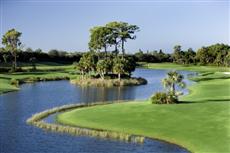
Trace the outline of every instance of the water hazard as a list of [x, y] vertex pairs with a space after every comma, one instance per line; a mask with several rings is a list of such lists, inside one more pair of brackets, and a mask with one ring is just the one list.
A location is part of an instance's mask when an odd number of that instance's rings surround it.
[[[183, 153], [188, 152], [179, 146], [160, 141], [146, 139], [144, 144], [140, 144], [130, 143], [112, 140], [105, 140], [97, 138], [71, 136], [67, 134], [61, 134], [49, 132], [45, 132], [42, 130], [26, 124], [26, 119], [32, 116], [32, 114], [43, 111], [50, 108], [67, 104], [84, 102], [87, 103], [99, 101], [122, 100], [143, 99], [147, 99], [154, 92], [162, 90], [161, 79], [166, 76], [167, 70], [159, 70], [137, 69], [133, 75], [136, 76], [140, 76], [145, 78], [149, 81], [147, 85], [127, 87], [114, 87], [110, 88], [94, 87], [80, 87], [70, 84], [69, 81], [62, 81], [40, 82], [32, 84], [24, 84], [21, 86], [21, 90], [1, 95], [0, 96], [0, 153], [77, 153], [143, 153], [158, 152], [156, 153], [165, 152], [179, 152]], [[191, 72], [180, 71], [185, 76]], [[187, 84], [192, 83], [187, 80], [186, 79]]]

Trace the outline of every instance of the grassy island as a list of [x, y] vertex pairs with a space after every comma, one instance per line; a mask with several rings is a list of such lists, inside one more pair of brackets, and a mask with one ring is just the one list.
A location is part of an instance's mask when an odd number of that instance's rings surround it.
[[116, 79], [92, 79], [94, 78], [90, 79], [75, 79], [71, 80], [71, 83], [76, 84], [82, 86], [92, 86], [103, 87], [120, 86], [129, 86], [142, 85], [147, 84], [147, 80], [146, 80], [143, 78], [136, 78], [133, 77], [129, 78], [125, 78], [120, 80]]
[[191, 93], [181, 98], [182, 104], [162, 105], [151, 104], [148, 100], [139, 102], [135, 101], [127, 103], [123, 103], [108, 105], [97, 106], [72, 110], [68, 112], [65, 112], [57, 116], [57, 121], [63, 124], [91, 128], [116, 131], [130, 134], [141, 135], [147, 137], [155, 138], [178, 144], [185, 147], [193, 152], [230, 152], [229, 142], [230, 124], [229, 114], [230, 106], [230, 96], [229, 94], [230, 90], [229, 86], [230, 82], [230, 78], [225, 76], [227, 74], [220, 72], [214, 72], [210, 73], [204, 73], [193, 79], [199, 81], [189, 88]]

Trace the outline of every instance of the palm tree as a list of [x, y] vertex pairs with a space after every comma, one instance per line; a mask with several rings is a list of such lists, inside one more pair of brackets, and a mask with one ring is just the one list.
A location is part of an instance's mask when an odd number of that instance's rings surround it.
[[122, 54], [124, 57], [125, 53], [124, 45], [127, 40], [127, 39], [131, 39], [132, 40], [136, 39], [136, 35], [134, 35], [134, 33], [139, 31], [139, 27], [135, 25], [129, 25], [128, 23], [124, 22], [120, 22], [121, 24], [120, 28], [120, 32], [118, 33], [120, 38], [121, 44]]
[[184, 88], [186, 84], [183, 81], [184, 78], [183, 75], [180, 74], [175, 71], [171, 71], [167, 73], [167, 78], [164, 78], [162, 81], [162, 82], [164, 86], [172, 96], [176, 96], [176, 97], [180, 94], [176, 93], [176, 86], [183, 88]]
[[139, 27], [136, 25], [131, 25], [125, 22], [118, 22], [114, 21], [114, 22], [107, 23], [106, 26], [107, 27], [110, 29], [111, 29], [110, 41], [110, 45], [111, 44], [115, 45], [115, 52], [118, 52], [118, 46], [120, 42], [121, 44], [122, 55], [126, 54], [125, 53], [125, 49], [124, 46], [126, 41], [129, 39], [133, 40], [137, 38], [136, 37], [135, 32], [137, 32], [139, 31]]

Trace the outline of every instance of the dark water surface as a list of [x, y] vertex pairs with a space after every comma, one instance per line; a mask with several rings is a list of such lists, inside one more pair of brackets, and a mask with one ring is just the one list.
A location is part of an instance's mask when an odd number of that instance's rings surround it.
[[[26, 124], [26, 121], [32, 114], [43, 111], [50, 108], [66, 104], [83, 102], [87, 103], [99, 101], [118, 100], [147, 99], [154, 92], [162, 90], [161, 79], [166, 76], [167, 70], [158, 70], [138, 69], [134, 72], [134, 76], [140, 76], [145, 78], [149, 81], [147, 85], [128, 87], [99, 88], [95, 87], [86, 87], [82, 88], [71, 84], [67, 81], [62, 81], [40, 82], [32, 84], [23, 84], [20, 91], [18, 91], [0, 95], [0, 153], [96, 153], [143, 153], [154, 152], [158, 153], [169, 152], [179, 152], [184, 153], [188, 151], [175, 145], [160, 141], [154, 140], [147, 140], [142, 144], [129, 143], [118, 141], [87, 137], [81, 137], [71, 136], [67, 134], [62, 134], [47, 132], [32, 126]], [[180, 71], [185, 76], [191, 72]], [[186, 83], [191, 83], [187, 79]]]

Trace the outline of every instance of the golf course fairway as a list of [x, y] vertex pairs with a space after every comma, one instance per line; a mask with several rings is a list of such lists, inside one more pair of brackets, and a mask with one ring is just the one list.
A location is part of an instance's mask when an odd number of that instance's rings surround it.
[[230, 152], [229, 142], [230, 144], [230, 94], [230, 88], [229, 90], [230, 81], [229, 77], [222, 77], [227, 75], [221, 72], [218, 72], [197, 76], [197, 82], [189, 88], [191, 94], [181, 97], [180, 100], [184, 102], [180, 104], [163, 105], [151, 104], [151, 102], [147, 100], [143, 101], [133, 101], [125, 103], [120, 103], [77, 109], [62, 113], [57, 116], [57, 121], [63, 124], [82, 127], [109, 130], [144, 136], [163, 140], [183, 146], [192, 152], [211, 152], [219, 153]]

